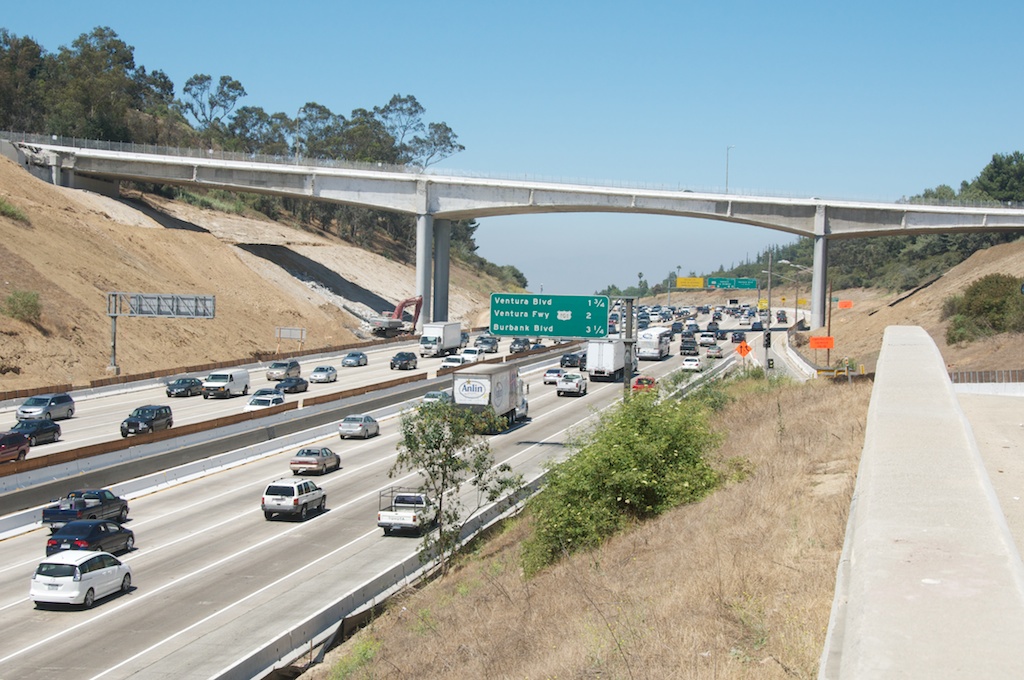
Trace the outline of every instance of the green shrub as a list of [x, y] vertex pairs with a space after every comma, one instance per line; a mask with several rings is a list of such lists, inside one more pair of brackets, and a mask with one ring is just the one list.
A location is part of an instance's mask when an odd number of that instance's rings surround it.
[[950, 324], [946, 334], [947, 344], [967, 343], [994, 334], [1008, 332], [1024, 332], [1024, 296], [1021, 292], [1022, 280], [1005, 274], [991, 274], [977, 280], [968, 286], [962, 294], [950, 297], [943, 301], [942, 319], [950, 319]]
[[603, 416], [595, 429], [570, 445], [574, 452], [572, 457], [551, 466], [544, 489], [529, 502], [527, 507], [535, 529], [523, 547], [523, 566], [528, 575], [533, 575], [565, 554], [594, 547], [629, 523], [656, 516], [678, 505], [699, 500], [719, 484], [720, 478], [705, 458], [720, 440], [709, 428], [706, 407], [699, 400], [659, 401], [654, 393], [635, 395]]
[[38, 293], [15, 290], [6, 297], [3, 306], [3, 312], [5, 315], [24, 322], [35, 324], [39, 324], [41, 317], [41, 306]]
[[28, 217], [18, 208], [4, 199], [0, 197], [0, 216], [7, 217], [23, 223], [29, 223]]

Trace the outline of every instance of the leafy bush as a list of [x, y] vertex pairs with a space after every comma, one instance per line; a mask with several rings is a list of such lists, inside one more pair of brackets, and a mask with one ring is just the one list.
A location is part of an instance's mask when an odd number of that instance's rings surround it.
[[9, 294], [3, 303], [3, 312], [5, 315], [24, 322], [35, 324], [39, 324], [41, 317], [41, 306], [38, 293], [16, 290]]
[[21, 210], [4, 199], [0, 197], [0, 216], [6, 217], [25, 223], [29, 222], [28, 218]]
[[968, 286], [962, 294], [947, 298], [943, 303], [942, 318], [951, 320], [946, 335], [947, 344], [967, 343], [993, 334], [1009, 332], [1024, 332], [1024, 297], [1021, 293], [1022, 280], [1005, 274], [991, 274], [977, 280]]
[[719, 484], [720, 477], [705, 459], [720, 439], [709, 428], [706, 406], [698, 400], [667, 401], [659, 402], [653, 393], [635, 395], [602, 417], [598, 427], [570, 445], [576, 453], [569, 459], [551, 466], [545, 487], [527, 505], [535, 530], [523, 547], [523, 566], [529, 576], [557, 560], [563, 554], [594, 547], [628, 523], [656, 516], [680, 504], [699, 500]]

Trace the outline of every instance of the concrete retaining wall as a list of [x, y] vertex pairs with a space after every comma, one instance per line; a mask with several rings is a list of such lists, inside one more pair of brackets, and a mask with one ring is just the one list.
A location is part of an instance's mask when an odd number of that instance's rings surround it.
[[959, 405], [938, 349], [923, 328], [892, 326], [885, 331], [868, 414], [865, 442], [839, 567], [831, 620], [819, 670], [819, 680], [862, 680], [866, 678], [919, 678], [942, 679], [1007, 678], [1024, 676], [1024, 660], [1018, 646], [1024, 638], [1024, 567], [983, 465], [969, 424]]

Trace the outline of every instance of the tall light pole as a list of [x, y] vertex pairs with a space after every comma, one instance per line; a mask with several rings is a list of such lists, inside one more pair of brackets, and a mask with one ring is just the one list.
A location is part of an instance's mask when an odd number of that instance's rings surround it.
[[[813, 274], [813, 268], [797, 264], [785, 259], [783, 259], [778, 261], [779, 264], [785, 264], [790, 266], [803, 272], [808, 272]], [[798, 298], [794, 302], [794, 324], [799, 322]], [[798, 294], [798, 288], [797, 290], [797, 296]]]
[[736, 147], [734, 145], [728, 145], [726, 151], [726, 156], [725, 179], [725, 193], [728, 194], [729, 192], [729, 154], [731, 149]]

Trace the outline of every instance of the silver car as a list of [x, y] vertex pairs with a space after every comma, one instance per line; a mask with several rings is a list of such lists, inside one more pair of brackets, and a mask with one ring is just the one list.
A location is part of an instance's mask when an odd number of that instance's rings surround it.
[[368, 415], [351, 415], [344, 418], [339, 425], [339, 434], [342, 439], [353, 437], [360, 437], [365, 439], [374, 436], [379, 435], [379, 424], [374, 418]]
[[362, 352], [350, 352], [342, 359], [342, 367], [348, 367], [355, 366], [355, 367], [367, 365], [368, 361], [367, 355]]
[[337, 379], [337, 370], [332, 366], [317, 366], [310, 375], [309, 382], [318, 383], [335, 382]]
[[46, 394], [29, 397], [18, 409], [16, 415], [17, 420], [54, 420], [70, 418], [74, 415], [74, 402], [71, 396], [65, 393]]

